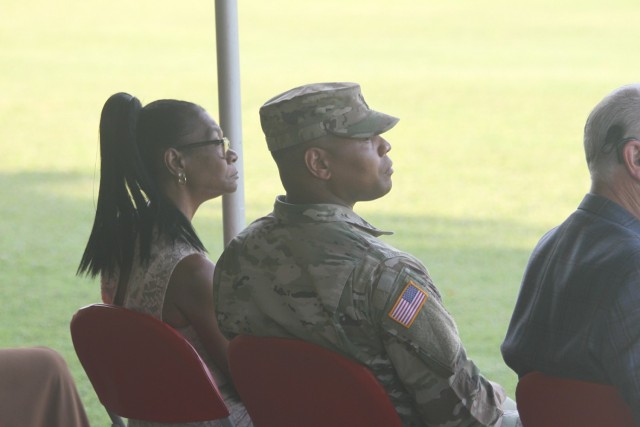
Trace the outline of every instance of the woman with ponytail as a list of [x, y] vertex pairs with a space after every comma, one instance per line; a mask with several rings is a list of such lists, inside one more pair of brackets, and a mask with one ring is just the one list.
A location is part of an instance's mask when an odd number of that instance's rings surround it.
[[[218, 329], [214, 307], [212, 278], [215, 265], [207, 258], [203, 245], [190, 222], [202, 202], [236, 190], [238, 175], [235, 165], [237, 154], [230, 149], [220, 127], [201, 106], [188, 102], [175, 100], [158, 100], [143, 107], [138, 99], [126, 93], [117, 93], [109, 98], [103, 107], [100, 124], [101, 178], [96, 213], [93, 227], [77, 273], [101, 277], [103, 301], [153, 315], [174, 327], [189, 340], [209, 367], [231, 412], [231, 418], [236, 427], [251, 427], [251, 421], [230, 384], [226, 359], [227, 342]], [[148, 426], [152, 423], [129, 419], [129, 426]], [[213, 422], [189, 425], [218, 426]]]

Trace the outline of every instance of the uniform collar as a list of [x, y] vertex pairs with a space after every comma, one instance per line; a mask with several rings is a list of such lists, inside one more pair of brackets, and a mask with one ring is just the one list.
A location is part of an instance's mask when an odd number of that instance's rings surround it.
[[277, 197], [274, 206], [274, 216], [279, 219], [291, 222], [345, 222], [357, 227], [376, 237], [383, 235], [390, 235], [394, 232], [380, 230], [370, 224], [358, 215], [351, 209], [347, 207], [335, 204], [291, 204], [286, 202], [286, 197], [283, 195]]

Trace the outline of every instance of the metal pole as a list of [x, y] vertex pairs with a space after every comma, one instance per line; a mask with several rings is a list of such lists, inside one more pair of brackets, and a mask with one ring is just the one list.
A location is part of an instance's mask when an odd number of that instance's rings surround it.
[[241, 112], [240, 77], [237, 0], [216, 0], [215, 5], [216, 27], [217, 61], [220, 124], [224, 134], [231, 140], [231, 148], [237, 152], [239, 158], [236, 164], [239, 174], [238, 187], [235, 193], [224, 195], [222, 200], [223, 210], [224, 243], [225, 247], [233, 237], [245, 227], [244, 184], [244, 175], [242, 141]]

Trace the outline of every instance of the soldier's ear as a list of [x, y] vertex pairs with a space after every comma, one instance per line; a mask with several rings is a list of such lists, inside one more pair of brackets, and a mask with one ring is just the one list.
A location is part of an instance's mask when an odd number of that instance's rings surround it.
[[316, 147], [311, 147], [306, 150], [304, 156], [305, 165], [311, 175], [321, 180], [327, 180], [331, 178], [331, 172], [329, 166], [329, 153], [324, 149]]

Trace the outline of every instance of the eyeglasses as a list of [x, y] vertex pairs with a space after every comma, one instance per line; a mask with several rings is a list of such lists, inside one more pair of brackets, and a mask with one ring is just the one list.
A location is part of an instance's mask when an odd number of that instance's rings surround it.
[[179, 145], [175, 145], [171, 147], [179, 151], [196, 148], [209, 145], [213, 145], [222, 144], [223, 148], [223, 152], [224, 156], [226, 156], [230, 146], [230, 142], [228, 138], [224, 137], [221, 139], [209, 140], [190, 143]]

